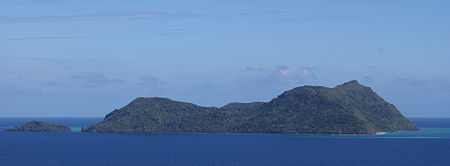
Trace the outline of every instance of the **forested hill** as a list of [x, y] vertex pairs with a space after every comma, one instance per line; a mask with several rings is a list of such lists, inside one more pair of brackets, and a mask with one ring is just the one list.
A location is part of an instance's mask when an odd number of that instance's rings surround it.
[[125, 107], [114, 111], [105, 116], [102, 122], [83, 128], [83, 132], [128, 132], [151, 133], [274, 133], [297, 134], [374, 134], [378, 132], [389, 132], [407, 130], [417, 130], [416, 126], [403, 116], [397, 108], [380, 97], [370, 88], [362, 85], [356, 81], [351, 81], [333, 88], [318, 86], [301, 86], [285, 92], [268, 102], [240, 103], [230, 103], [221, 108], [211, 107], [204, 107], [189, 103], [176, 101], [165, 98], [137, 98]]

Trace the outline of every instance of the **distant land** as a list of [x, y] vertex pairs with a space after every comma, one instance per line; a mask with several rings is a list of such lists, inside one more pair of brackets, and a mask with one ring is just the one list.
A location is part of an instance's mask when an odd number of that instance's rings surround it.
[[387, 102], [376, 94], [372, 89], [363, 85], [356, 81], [351, 81], [332, 88], [320, 86], [301, 86], [285, 92], [268, 102], [240, 103], [230, 103], [220, 108], [214, 107], [206, 107], [184, 102], [175, 101], [165, 98], [138, 98], [127, 105], [106, 115], [103, 121], [82, 129], [83, 132], [113, 132], [136, 133], [271, 133], [294, 134], [375, 134], [381, 132], [389, 132], [418, 130], [418, 128], [406, 118], [401, 113], [394, 105]]
[[31, 121], [24, 124], [23, 125], [8, 129], [5, 131], [71, 131], [71, 129], [67, 126], [58, 124], [54, 124], [46, 122], [40, 121]]

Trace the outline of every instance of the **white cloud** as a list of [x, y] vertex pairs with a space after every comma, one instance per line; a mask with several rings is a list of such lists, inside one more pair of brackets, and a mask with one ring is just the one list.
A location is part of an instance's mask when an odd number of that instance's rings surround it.
[[277, 79], [284, 80], [288, 81], [301, 82], [305, 81], [309, 79], [314, 79], [316, 78], [315, 74], [311, 68], [303, 67], [298, 70], [294, 70], [288, 67], [284, 66], [278, 66], [268, 77], [271, 79]]
[[162, 83], [159, 78], [151, 75], [146, 75], [148, 76], [145, 76], [141, 78], [140, 79], [139, 85], [145, 87], [153, 87], [161, 85]]
[[312, 79], [316, 79], [316, 76], [312, 68], [305, 67], [295, 70], [290, 68], [286, 66], [280, 66], [272, 70], [265, 75], [261, 76], [260, 75], [256, 76], [250, 76], [241, 78], [236, 81], [242, 86], [249, 86], [253, 87], [257, 86], [274, 87], [294, 85], [298, 85], [306, 82]]
[[81, 73], [74, 75], [70, 78], [75, 81], [75, 83], [83, 87], [87, 87], [92, 88], [102, 86], [104, 86], [108, 84], [123, 83], [126, 81], [119, 79], [110, 79], [105, 77], [104, 74], [95, 72], [84, 72], [86, 73]]

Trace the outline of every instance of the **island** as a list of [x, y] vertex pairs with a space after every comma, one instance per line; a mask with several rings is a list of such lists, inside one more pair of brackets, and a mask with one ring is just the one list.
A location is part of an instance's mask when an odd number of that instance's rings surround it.
[[132, 133], [269, 133], [292, 134], [375, 134], [384, 132], [407, 131], [419, 130], [418, 128], [406, 118], [401, 113], [394, 105], [387, 102], [376, 94], [370, 87], [365, 86], [354, 80], [332, 88], [320, 86], [301, 86], [285, 92], [268, 102], [240, 103], [230, 103], [220, 108], [214, 107], [205, 107], [185, 102], [175, 101], [165, 98], [137, 98], [123, 108], [115, 110], [105, 116], [104, 120], [96, 124], [83, 128], [82, 132], [109, 132]]
[[71, 129], [67, 126], [58, 124], [54, 124], [46, 122], [40, 121], [31, 121], [24, 124], [23, 125], [8, 129], [5, 131], [56, 131], [60, 132], [65, 131], [71, 131]]

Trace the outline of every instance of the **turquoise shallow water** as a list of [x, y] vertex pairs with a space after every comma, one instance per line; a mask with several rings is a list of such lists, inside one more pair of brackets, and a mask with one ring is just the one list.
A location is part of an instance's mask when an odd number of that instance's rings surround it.
[[381, 135], [380, 135], [375, 138], [431, 138], [440, 139], [438, 138], [445, 139], [449, 139], [450, 137], [450, 128], [421, 128], [421, 130], [417, 131], [402, 131], [398, 132], [388, 133]]
[[83, 165], [108, 166], [137, 165], [157, 165], [178, 166], [182, 165], [213, 166], [262, 166], [266, 165], [295, 166], [301, 165], [322, 166], [358, 165], [371, 166], [397, 166], [401, 165], [412, 166], [449, 166], [450, 159], [450, 119], [411, 119], [422, 129], [419, 131], [397, 132], [378, 135], [343, 136], [331, 135], [292, 135], [270, 134], [119, 134], [68, 132], [1, 132], [4, 128], [19, 125], [30, 120], [42, 120], [69, 125], [76, 129], [86, 126], [101, 120], [100, 118], [55, 118], [29, 119], [25, 118], [13, 119], [0, 118], [0, 126], [4, 126], [0, 131], [0, 165], [11, 166], [23, 166], [27, 165], [42, 166], [58, 166], [62, 165], [73, 166]]

